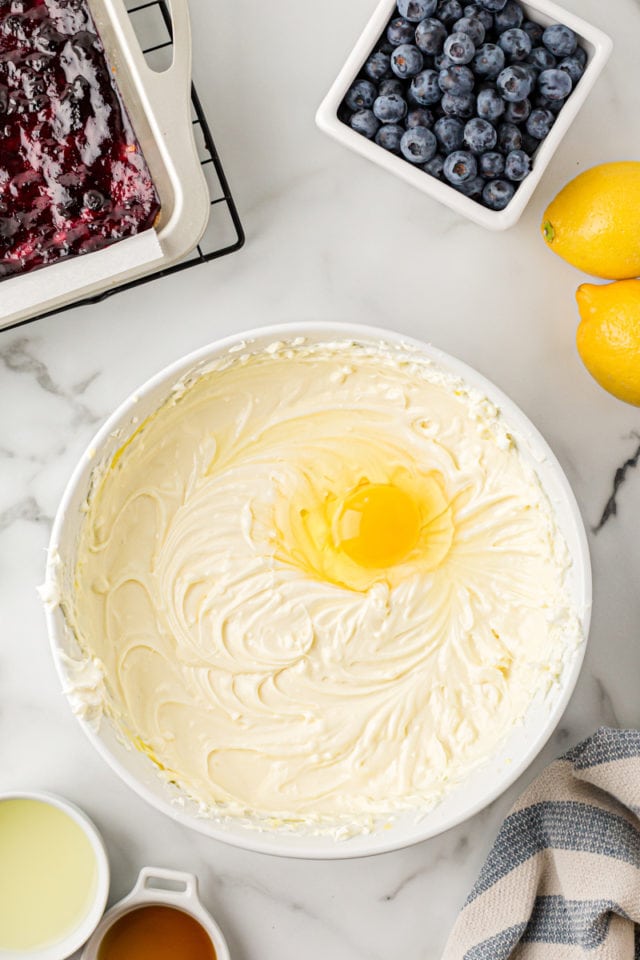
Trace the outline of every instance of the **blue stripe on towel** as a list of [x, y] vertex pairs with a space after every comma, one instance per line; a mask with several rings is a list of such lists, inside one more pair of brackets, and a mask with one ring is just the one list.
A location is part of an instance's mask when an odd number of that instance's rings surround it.
[[522, 941], [577, 945], [586, 950], [592, 950], [601, 945], [607, 937], [612, 912], [628, 920], [628, 916], [618, 904], [609, 900], [589, 900], [585, 901], [567, 900], [561, 895], [555, 896], [541, 896], [536, 899], [529, 924], [522, 936]]
[[640, 868], [640, 836], [635, 828], [621, 816], [579, 802], [558, 802], [546, 801], [526, 808], [511, 815], [505, 820], [495, 844], [467, 901], [469, 903], [523, 863], [544, 849], [555, 848], [598, 854], [626, 862]]
[[526, 927], [526, 923], [521, 923], [502, 931], [497, 935], [476, 945], [464, 954], [464, 960], [507, 960], [515, 947], [520, 940], [523, 932]]
[[595, 734], [566, 754], [564, 759], [572, 762], [577, 770], [582, 770], [591, 767], [620, 760], [640, 757], [640, 730], [618, 730], [607, 728], [600, 728]]

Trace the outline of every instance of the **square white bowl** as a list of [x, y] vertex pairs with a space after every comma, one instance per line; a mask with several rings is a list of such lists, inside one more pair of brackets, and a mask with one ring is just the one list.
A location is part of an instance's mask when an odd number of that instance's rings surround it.
[[491, 230], [506, 230], [517, 223], [559, 145], [606, 64], [613, 47], [612, 39], [600, 30], [548, 0], [537, 0], [522, 3], [527, 18], [545, 27], [553, 23], [564, 23], [575, 32], [587, 53], [587, 65], [583, 75], [557, 117], [550, 133], [535, 154], [531, 173], [520, 185], [511, 201], [503, 211], [492, 211], [400, 157], [391, 153], [350, 128], [338, 118], [338, 109], [348, 89], [358, 76], [365, 62], [381, 38], [396, 8], [396, 0], [381, 0], [337, 78], [317, 111], [316, 122], [319, 128], [342, 144], [358, 153], [474, 222]]

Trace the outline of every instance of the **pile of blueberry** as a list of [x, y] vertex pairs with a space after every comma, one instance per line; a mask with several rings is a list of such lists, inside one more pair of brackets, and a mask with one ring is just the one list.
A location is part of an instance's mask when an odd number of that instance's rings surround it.
[[587, 56], [573, 31], [561, 23], [544, 28], [528, 19], [518, 0], [482, 0], [466, 5], [457, 0], [397, 0], [397, 13], [347, 93], [339, 110], [340, 119], [354, 130], [492, 210], [503, 210], [531, 169], [532, 158], [585, 69]]

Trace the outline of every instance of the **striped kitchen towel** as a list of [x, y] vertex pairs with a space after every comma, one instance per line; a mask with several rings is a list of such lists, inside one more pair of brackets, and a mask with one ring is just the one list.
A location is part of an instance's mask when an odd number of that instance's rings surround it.
[[527, 789], [505, 820], [492, 850], [451, 934], [442, 960], [640, 960], [640, 731], [600, 728], [594, 735], [547, 768]]

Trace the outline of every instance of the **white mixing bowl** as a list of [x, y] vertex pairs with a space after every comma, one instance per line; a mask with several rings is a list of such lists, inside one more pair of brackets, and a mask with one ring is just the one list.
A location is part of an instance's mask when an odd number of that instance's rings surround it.
[[[517, 439], [522, 455], [533, 465], [550, 500], [573, 561], [569, 576], [569, 592], [579, 614], [586, 642], [591, 610], [591, 574], [586, 536], [576, 501], [563, 471], [547, 444], [520, 409], [489, 381], [468, 366], [437, 349], [390, 331], [347, 324], [311, 323], [262, 328], [224, 339], [198, 350], [157, 374], [123, 403], [99, 431], [71, 477], [57, 513], [50, 544], [45, 593], [49, 596], [47, 619], [54, 659], [65, 690], [73, 685], [69, 660], [79, 656], [76, 640], [68, 626], [59, 600], [71, 595], [77, 540], [94, 471], [109, 461], [142, 420], [158, 408], [179, 379], [219, 357], [250, 343], [253, 348], [265, 347], [275, 341], [303, 336], [312, 341], [346, 339], [364, 343], [409, 344], [451, 373], [465, 380], [497, 405]], [[405, 814], [397, 818], [391, 828], [340, 840], [328, 836], [260, 829], [234, 820], [216, 821], [200, 816], [196, 806], [159, 778], [151, 761], [143, 754], [124, 745], [109, 722], [103, 719], [98, 727], [80, 718], [84, 731], [99, 752], [124, 781], [144, 799], [178, 821], [216, 839], [259, 852], [304, 858], [337, 859], [370, 855], [404, 847], [436, 835], [471, 817], [505, 791], [536, 757], [557, 725], [577, 681], [586, 646], [583, 642], [568, 663], [555, 694], [543, 702], [533, 703], [522, 724], [516, 727], [496, 755], [445, 796], [437, 806], [420, 816]]]

